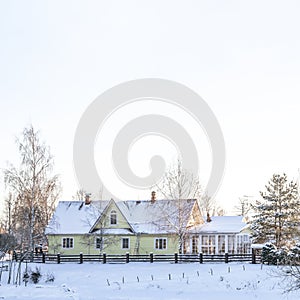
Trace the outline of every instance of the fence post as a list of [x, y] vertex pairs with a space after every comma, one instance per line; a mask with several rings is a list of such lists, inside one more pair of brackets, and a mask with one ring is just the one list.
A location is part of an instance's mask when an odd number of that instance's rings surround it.
[[60, 253], [58, 253], [57, 256], [57, 263], [60, 264], [61, 260]]
[[229, 261], [229, 257], [228, 253], [225, 253], [225, 263], [228, 263]]
[[203, 264], [203, 253], [200, 253], [199, 256], [199, 263], [202, 264]]
[[106, 253], [103, 253], [103, 264], [106, 264], [106, 260], [107, 256], [106, 258]]
[[83, 254], [84, 253], [80, 252], [80, 264], [84, 263], [83, 262]]
[[153, 263], [154, 259], [154, 256], [152, 252], [150, 254], [150, 263]]
[[178, 253], [175, 253], [174, 256], [175, 264], [179, 263], [178, 262]]
[[256, 264], [256, 255], [255, 250], [256, 249], [252, 248], [252, 264]]
[[126, 263], [129, 263], [129, 252], [126, 252]]
[[45, 253], [43, 251], [42, 256], [42, 263], [45, 263]]

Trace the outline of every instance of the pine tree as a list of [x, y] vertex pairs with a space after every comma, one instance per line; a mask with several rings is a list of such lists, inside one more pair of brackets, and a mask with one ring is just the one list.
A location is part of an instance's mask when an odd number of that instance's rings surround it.
[[285, 245], [289, 241], [296, 236], [299, 230], [299, 218], [300, 204], [298, 194], [298, 184], [292, 181], [288, 182], [287, 175], [274, 174], [271, 179], [265, 187], [266, 191], [260, 193], [262, 200], [256, 201], [256, 203], [253, 207], [255, 214], [251, 223], [251, 227], [253, 234], [254, 242], [270, 242], [279, 248]]

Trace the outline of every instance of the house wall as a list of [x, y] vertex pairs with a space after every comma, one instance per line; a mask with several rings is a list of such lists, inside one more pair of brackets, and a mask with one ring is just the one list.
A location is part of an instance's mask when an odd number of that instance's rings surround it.
[[[113, 236], [104, 236], [104, 241], [103, 252], [110, 254], [124, 254], [128, 252], [131, 254], [150, 254], [151, 252], [155, 254], [172, 254], [178, 251], [178, 240], [171, 235], [140, 235], [139, 237], [135, 235], [117, 235]], [[93, 235], [48, 235], [48, 254], [78, 254], [81, 252], [84, 254], [99, 254], [101, 250], [96, 248], [95, 238], [101, 236]], [[156, 249], [156, 239], [166, 239], [166, 249]], [[72, 248], [62, 248], [63, 240], [67, 238], [73, 238]], [[129, 249], [122, 249], [122, 238], [129, 238]]]

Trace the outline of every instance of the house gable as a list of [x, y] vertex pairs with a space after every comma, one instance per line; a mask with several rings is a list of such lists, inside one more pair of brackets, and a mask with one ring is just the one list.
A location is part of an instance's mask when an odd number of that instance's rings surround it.
[[187, 228], [189, 228], [197, 226], [204, 224], [204, 221], [202, 216], [201, 213], [198, 202], [195, 199], [195, 202], [191, 211], [191, 213], [187, 223]]
[[113, 229], [126, 229], [132, 232], [134, 231], [132, 227], [114, 200], [112, 199], [97, 220], [90, 230], [90, 234], [98, 230]]

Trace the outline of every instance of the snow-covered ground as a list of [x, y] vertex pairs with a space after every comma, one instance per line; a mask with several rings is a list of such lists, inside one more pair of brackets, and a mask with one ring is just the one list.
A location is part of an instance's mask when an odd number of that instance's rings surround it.
[[[0, 299], [80, 299], [84, 300], [93, 299], [171, 299], [197, 299], [214, 300], [218, 299], [227, 300], [241, 299], [245, 300], [252, 299], [270, 299], [274, 300], [283, 299], [295, 300], [300, 298], [300, 291], [283, 295], [285, 283], [281, 277], [275, 276], [278, 272], [277, 267], [246, 264], [179, 264], [157, 263], [152, 264], [146, 263], [111, 264], [83, 263], [85, 264], [27, 264], [33, 271], [36, 266], [40, 267], [43, 276], [38, 284], [28, 283], [27, 287], [11, 285], [6, 285], [8, 272], [3, 271], [0, 289]], [[55, 275], [55, 281], [51, 283], [46, 283], [47, 274]]]

